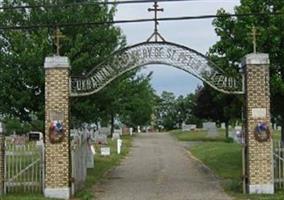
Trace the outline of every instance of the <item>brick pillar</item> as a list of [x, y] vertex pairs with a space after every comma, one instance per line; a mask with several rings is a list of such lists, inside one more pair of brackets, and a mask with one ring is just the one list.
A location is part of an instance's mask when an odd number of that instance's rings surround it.
[[[63, 199], [67, 199], [70, 198], [70, 153], [69, 130], [69, 75], [70, 65], [67, 57], [53, 56], [55, 57], [47, 57], [44, 64], [45, 72], [45, 175], [44, 179], [45, 183], [44, 194], [47, 197]], [[50, 136], [49, 129], [52, 121], [57, 120], [63, 122], [64, 132], [65, 136], [62, 140], [55, 143], [50, 140]]]
[[4, 183], [5, 175], [5, 130], [4, 125], [1, 121], [0, 124], [0, 196], [4, 195], [5, 193]]
[[272, 139], [260, 142], [256, 140], [254, 135], [255, 129], [258, 123], [263, 122], [267, 123], [271, 131], [270, 122], [270, 100], [269, 77], [269, 58], [268, 54], [249, 54], [244, 59], [243, 65], [245, 73], [246, 109], [246, 131], [245, 129], [246, 137], [246, 162], [247, 184], [248, 182], [247, 188], [249, 193], [265, 193], [270, 194], [274, 193], [273, 170]]

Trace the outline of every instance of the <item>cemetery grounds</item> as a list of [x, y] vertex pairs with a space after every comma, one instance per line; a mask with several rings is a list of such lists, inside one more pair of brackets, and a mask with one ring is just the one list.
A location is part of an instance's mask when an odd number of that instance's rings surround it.
[[[279, 192], [273, 195], [254, 195], [242, 194], [242, 145], [235, 143], [230, 139], [226, 139], [224, 129], [218, 129], [218, 134], [214, 137], [208, 137], [208, 130], [198, 130], [198, 129], [194, 131], [187, 131], [175, 130], [170, 132], [172, 136], [176, 137], [180, 141], [181, 141], [188, 150], [189, 155], [195, 158], [201, 162], [209, 168], [220, 180], [222, 186], [227, 193], [234, 198], [242, 200], [244, 199], [257, 200], [284, 200], [284, 192]], [[280, 131], [273, 131], [273, 140], [280, 140]]]

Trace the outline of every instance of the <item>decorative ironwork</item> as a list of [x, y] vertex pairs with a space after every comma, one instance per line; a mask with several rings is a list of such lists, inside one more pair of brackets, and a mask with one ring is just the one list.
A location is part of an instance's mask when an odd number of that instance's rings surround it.
[[239, 74], [237, 77], [233, 76], [228, 76], [224, 71], [219, 68], [205, 56], [187, 47], [167, 42], [144, 42], [115, 52], [108, 60], [100, 64], [85, 76], [81, 77], [71, 77], [71, 96], [83, 96], [90, 95], [99, 91], [113, 80], [126, 72], [135, 68], [151, 64], [163, 64], [172, 66], [188, 72], [217, 90], [224, 93], [239, 94], [243, 94], [243, 77]]
[[148, 42], [152, 40], [154, 37], [154, 41], [157, 42], [158, 42], [158, 39], [162, 40], [160, 41], [165, 41], [165, 40], [158, 31], [158, 24], [159, 26], [158, 17], [158, 11], [163, 12], [164, 10], [163, 8], [159, 8], [158, 2], [156, 1], [155, 0], [153, 7], [154, 8], [148, 8], [148, 12], [154, 12], [154, 32], [147, 40]]

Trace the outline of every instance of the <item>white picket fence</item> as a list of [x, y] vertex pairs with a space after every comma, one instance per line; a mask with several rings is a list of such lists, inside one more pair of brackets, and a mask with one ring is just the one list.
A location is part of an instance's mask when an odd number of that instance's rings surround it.
[[284, 147], [283, 143], [282, 146], [280, 141], [273, 141], [273, 148], [274, 166], [274, 180], [275, 190], [277, 191], [284, 190]]
[[72, 193], [73, 195], [83, 187], [87, 176], [87, 168], [91, 168], [94, 167], [94, 158], [90, 148], [90, 134], [88, 131], [84, 130], [85, 131], [77, 130], [71, 130], [72, 141], [71, 142], [71, 149], [72, 171]]
[[23, 144], [19, 145], [15, 144], [5, 144], [5, 176], [4, 187], [5, 193], [18, 192], [43, 192], [43, 171], [44, 167], [43, 156], [43, 145], [38, 145], [34, 142], [30, 142]]
[[[5, 143], [5, 174], [4, 189], [5, 193], [20, 192], [42, 192], [44, 187], [44, 145], [34, 142], [26, 142], [22, 144]], [[86, 179], [87, 175], [87, 168], [94, 168], [94, 156], [91, 150], [90, 145], [90, 133], [87, 131], [71, 130], [72, 139], [71, 143], [72, 179], [72, 193], [74, 194], [82, 188]]]

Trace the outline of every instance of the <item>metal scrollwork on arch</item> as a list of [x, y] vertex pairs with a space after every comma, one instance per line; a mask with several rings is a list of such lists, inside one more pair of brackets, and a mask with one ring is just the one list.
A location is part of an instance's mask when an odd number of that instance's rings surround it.
[[163, 64], [173, 66], [189, 73], [201, 80], [220, 92], [232, 94], [243, 94], [243, 78], [240, 73], [237, 77], [228, 76], [224, 71], [219, 68], [205, 56], [187, 47], [167, 42], [144, 42], [115, 52], [109, 59], [96, 67], [84, 77], [71, 77], [71, 96], [84, 96], [94, 94], [102, 89], [113, 80], [126, 72], [135, 68], [151, 64]]

